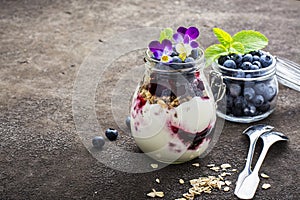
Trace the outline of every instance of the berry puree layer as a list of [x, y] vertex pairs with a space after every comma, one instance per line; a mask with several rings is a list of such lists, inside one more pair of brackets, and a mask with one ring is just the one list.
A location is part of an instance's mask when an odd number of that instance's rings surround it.
[[133, 98], [133, 105], [131, 109], [131, 126], [132, 134], [137, 144], [141, 150], [151, 157], [159, 161], [169, 163], [179, 163], [187, 161], [197, 157], [203, 153], [209, 146], [211, 138], [211, 132], [214, 126], [216, 119], [216, 114], [214, 100], [207, 96], [203, 96], [204, 90], [200, 91], [202, 95], [196, 92], [193, 97], [190, 95], [185, 98], [180, 98], [171, 96], [157, 96], [152, 94], [149, 90], [152, 87], [142, 86], [141, 89], [136, 92]]

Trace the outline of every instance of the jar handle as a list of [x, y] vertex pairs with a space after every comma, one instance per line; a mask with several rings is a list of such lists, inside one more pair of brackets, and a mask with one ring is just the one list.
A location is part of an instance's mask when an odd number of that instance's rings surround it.
[[215, 97], [215, 104], [217, 104], [223, 97], [225, 95], [226, 87], [225, 83], [223, 81], [223, 77], [221, 73], [211, 70], [209, 74], [209, 79], [211, 88], [215, 96], [216, 93], [217, 95]]

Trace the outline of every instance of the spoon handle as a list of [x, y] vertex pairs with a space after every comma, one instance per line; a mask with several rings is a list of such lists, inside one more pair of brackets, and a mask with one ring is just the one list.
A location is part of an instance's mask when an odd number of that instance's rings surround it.
[[250, 175], [251, 171], [251, 165], [254, 152], [255, 148], [256, 142], [258, 138], [254, 138], [253, 140], [250, 136], [250, 144], [248, 152], [247, 159], [245, 166], [241, 173], [239, 175], [236, 183], [236, 187], [234, 193], [237, 193], [240, 188], [242, 183], [246, 177]]
[[240, 187], [238, 191], [236, 192], [235, 193], [236, 196], [242, 199], [252, 199], [254, 196], [260, 181], [258, 173], [261, 166], [263, 162], [272, 143], [266, 143], [268, 144], [264, 144], [264, 146], [256, 164], [251, 174], [245, 178]]

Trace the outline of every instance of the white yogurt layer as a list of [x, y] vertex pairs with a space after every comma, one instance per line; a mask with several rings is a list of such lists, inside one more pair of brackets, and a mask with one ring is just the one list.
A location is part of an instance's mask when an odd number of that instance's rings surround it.
[[[211, 99], [203, 99], [200, 97], [193, 97], [190, 101], [182, 103], [177, 107], [170, 109], [164, 108], [157, 104], [151, 104], [147, 101], [143, 106], [133, 106], [131, 112], [131, 130], [137, 144], [141, 150], [151, 157], [162, 162], [172, 163], [184, 162], [190, 160], [199, 156], [208, 148], [210, 140], [209, 138], [202, 139], [201, 144], [193, 148], [189, 148], [197, 133], [207, 130], [209, 135], [210, 130], [214, 127], [216, 119], [216, 114], [214, 101]], [[135, 94], [134, 105], [139, 103], [139, 99]], [[185, 135], [189, 135], [186, 139]]]

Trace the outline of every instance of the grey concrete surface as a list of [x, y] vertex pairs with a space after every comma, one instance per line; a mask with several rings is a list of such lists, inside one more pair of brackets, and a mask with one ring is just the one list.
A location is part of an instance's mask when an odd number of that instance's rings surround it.
[[[277, 0], [256, 1], [252, 0], [182, 1], [153, 1], [131, 0], [92, 1], [84, 0], [70, 1], [44, 0], [20, 1], [0, 0], [0, 171], [0, 199], [135, 199], [149, 199], [145, 196], [152, 188], [166, 192], [164, 199], [177, 199], [188, 190], [189, 184], [178, 185], [178, 178], [188, 180], [212, 173], [205, 165], [212, 163], [218, 164], [229, 163], [240, 171], [243, 167], [248, 147], [248, 139], [240, 133], [250, 125], [226, 122], [218, 143], [211, 153], [205, 158], [179, 165], [172, 165], [152, 173], [135, 174], [125, 173], [111, 169], [94, 159], [84, 146], [76, 132], [72, 111], [72, 99], [73, 85], [81, 64], [90, 52], [116, 33], [146, 27], [171, 27], [175, 28], [179, 25], [195, 25], [201, 29], [200, 41], [205, 48], [217, 41], [210, 30], [214, 27], [220, 27], [232, 34], [243, 29], [255, 29], [265, 34], [270, 40], [267, 50], [274, 54], [300, 63], [300, 1], [292, 0], [281, 1]], [[272, 147], [262, 167], [262, 171], [270, 175], [270, 179], [261, 181], [270, 183], [272, 187], [268, 190], [258, 189], [255, 199], [299, 199], [300, 195], [299, 189], [300, 93], [281, 85], [276, 112], [261, 122], [275, 126], [276, 130], [283, 132], [291, 139], [287, 144], [278, 143]], [[105, 127], [116, 126], [108, 107], [97, 105], [97, 112], [100, 123]], [[210, 194], [206, 194], [194, 199], [237, 199], [233, 194], [233, 184], [229, 192], [215, 190]], [[129, 151], [134, 151], [135, 147], [125, 131], [120, 131], [121, 137], [115, 143]], [[111, 88], [114, 84], [115, 74], [108, 74], [106, 85]], [[109, 99], [110, 94], [98, 92], [98, 98]], [[192, 166], [192, 162], [200, 162], [200, 168]], [[238, 174], [234, 173], [230, 178], [234, 183]], [[126, 69], [126, 59], [131, 59], [124, 57], [122, 66]], [[158, 185], [154, 178], [159, 178], [162, 182]]]

